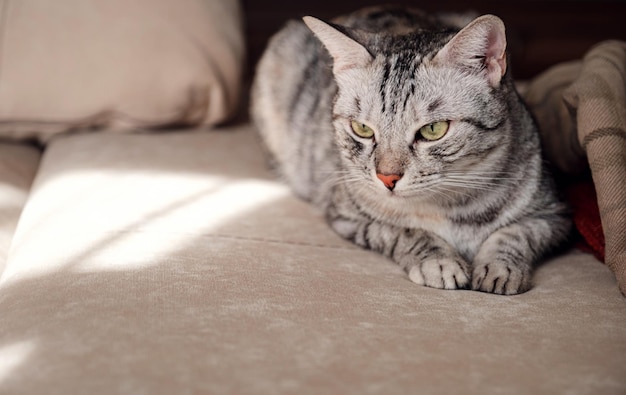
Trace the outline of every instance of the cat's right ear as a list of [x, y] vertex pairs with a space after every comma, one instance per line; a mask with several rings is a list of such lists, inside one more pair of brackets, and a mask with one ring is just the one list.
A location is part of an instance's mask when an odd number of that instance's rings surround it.
[[476, 70], [484, 71], [490, 84], [494, 87], [498, 86], [507, 69], [506, 50], [506, 37], [504, 24], [501, 19], [493, 15], [483, 15], [470, 23], [452, 38], [439, 52], [434, 58], [435, 62], [460, 64]]
[[373, 59], [370, 53], [363, 46], [330, 25], [314, 17], [306, 16], [302, 20], [319, 39], [329, 52], [333, 59], [333, 72], [336, 74], [346, 70], [358, 67], [363, 67], [369, 64]]

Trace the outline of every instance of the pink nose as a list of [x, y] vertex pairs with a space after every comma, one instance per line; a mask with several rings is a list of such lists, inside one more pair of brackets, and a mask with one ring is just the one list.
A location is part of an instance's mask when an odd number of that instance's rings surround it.
[[402, 179], [402, 175], [393, 174], [389, 175], [388, 175], [377, 173], [377, 176], [389, 190], [393, 190], [398, 180]]

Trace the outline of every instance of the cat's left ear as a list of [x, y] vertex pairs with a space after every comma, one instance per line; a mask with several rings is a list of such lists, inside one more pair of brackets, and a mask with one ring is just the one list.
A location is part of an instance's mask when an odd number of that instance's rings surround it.
[[371, 62], [373, 58], [366, 48], [330, 25], [314, 17], [307, 16], [302, 19], [308, 27], [319, 39], [329, 52], [333, 59], [333, 72], [336, 74], [342, 71], [357, 67], [361, 67], [365, 66]]
[[498, 87], [507, 67], [506, 54], [506, 41], [505, 26], [501, 19], [493, 15], [484, 15], [472, 21], [452, 38], [439, 52], [434, 58], [434, 62], [448, 63], [452, 62], [466, 67], [470, 67], [485, 72], [491, 86]]

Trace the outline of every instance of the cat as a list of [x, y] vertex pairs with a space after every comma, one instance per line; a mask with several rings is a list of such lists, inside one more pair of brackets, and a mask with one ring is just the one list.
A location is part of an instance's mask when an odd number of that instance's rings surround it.
[[297, 195], [322, 209], [330, 226], [341, 236], [362, 247], [383, 254], [403, 267], [413, 283], [444, 289], [469, 289], [498, 294], [519, 294], [531, 289], [533, 267], [537, 261], [566, 240], [571, 226], [567, 206], [558, 199], [553, 182], [543, 160], [536, 124], [516, 90], [507, 63], [505, 27], [500, 18], [487, 14], [468, 21], [453, 15], [430, 15], [415, 9], [373, 6], [341, 17], [329, 23], [310, 17], [290, 22], [272, 37], [257, 66], [251, 93], [251, 115], [274, 167]]

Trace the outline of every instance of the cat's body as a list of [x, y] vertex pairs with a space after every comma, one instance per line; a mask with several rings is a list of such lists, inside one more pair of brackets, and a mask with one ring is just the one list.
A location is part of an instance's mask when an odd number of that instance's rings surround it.
[[306, 23], [292, 22], [273, 38], [258, 67], [252, 95], [252, 113], [265, 144], [281, 175], [299, 196], [321, 207], [334, 231], [357, 244], [386, 255], [404, 267], [413, 282], [439, 288], [467, 288], [509, 295], [530, 289], [532, 266], [544, 253], [564, 240], [570, 227], [563, 205], [558, 201], [542, 160], [537, 131], [532, 119], [515, 90], [510, 73], [506, 73], [504, 25], [494, 16], [479, 17], [462, 30], [451, 17], [434, 18], [413, 10], [369, 8], [336, 20], [342, 25], [329, 25], [313, 18], [305, 18]]

